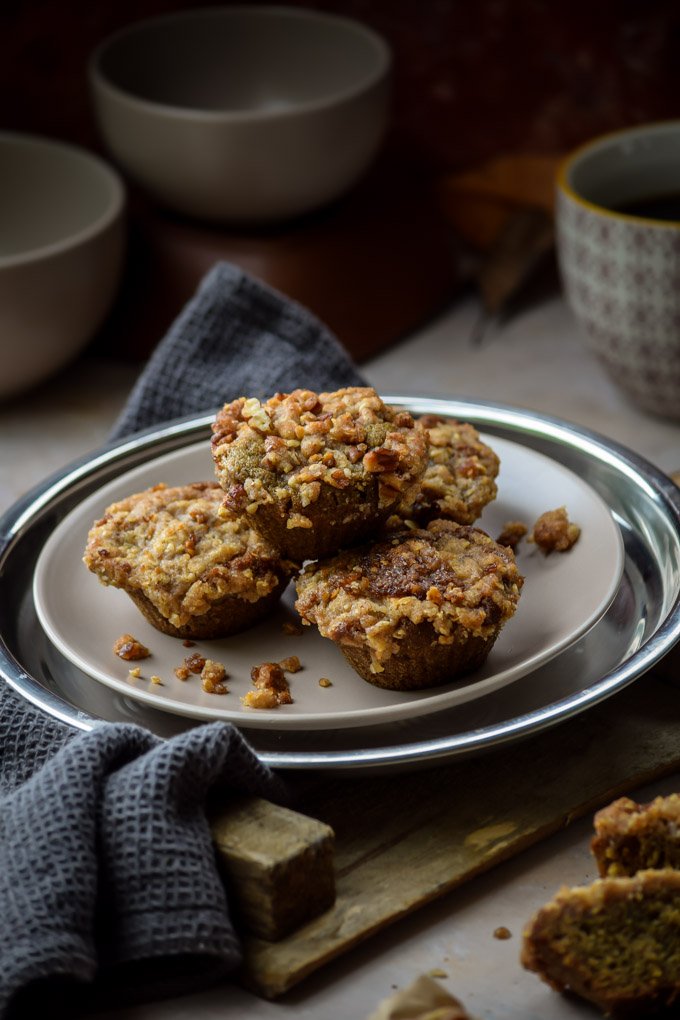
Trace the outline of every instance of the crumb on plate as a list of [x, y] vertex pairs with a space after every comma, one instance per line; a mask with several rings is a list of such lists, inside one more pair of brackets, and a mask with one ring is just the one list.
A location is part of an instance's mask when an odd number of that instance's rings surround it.
[[278, 663], [285, 672], [294, 673], [300, 671], [302, 667], [298, 656], [294, 655], [283, 659]]
[[228, 693], [228, 689], [224, 681], [227, 677], [226, 669], [223, 664], [210, 659], [205, 659], [201, 673], [202, 689], [207, 693], [221, 695]]
[[546, 554], [553, 552], [565, 552], [572, 548], [577, 541], [581, 533], [580, 527], [570, 521], [565, 506], [556, 509], [547, 511], [540, 515], [533, 527], [532, 533], [528, 540], [534, 543]]
[[241, 700], [244, 706], [259, 709], [272, 709], [284, 704], [289, 704], [293, 702], [288, 683], [284, 674], [284, 669], [281, 664], [273, 662], [266, 662], [251, 668], [251, 677], [255, 690], [248, 692]]
[[134, 661], [148, 658], [151, 654], [148, 648], [137, 639], [129, 633], [125, 633], [116, 639], [113, 646], [113, 652], [120, 658], [127, 661]]

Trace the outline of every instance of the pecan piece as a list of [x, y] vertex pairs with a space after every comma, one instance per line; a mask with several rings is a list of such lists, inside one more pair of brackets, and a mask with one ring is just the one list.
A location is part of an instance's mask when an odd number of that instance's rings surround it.
[[393, 472], [399, 465], [400, 458], [398, 453], [383, 447], [379, 447], [370, 451], [363, 457], [363, 464], [368, 472], [373, 473]]

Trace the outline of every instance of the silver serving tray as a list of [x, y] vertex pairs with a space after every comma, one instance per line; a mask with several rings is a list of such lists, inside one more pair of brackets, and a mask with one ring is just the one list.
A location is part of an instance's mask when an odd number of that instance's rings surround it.
[[[607, 502], [622, 533], [625, 550], [624, 573], [615, 599], [603, 618], [574, 645], [520, 683], [436, 715], [369, 728], [306, 732], [248, 730], [247, 740], [265, 763], [276, 769], [377, 770], [413, 768], [480, 752], [520, 739], [573, 717], [621, 690], [660, 660], [680, 638], [680, 491], [664, 473], [630, 451], [597, 434], [553, 418], [531, 414], [520, 409], [472, 401], [386, 396], [386, 402], [405, 406], [415, 414], [443, 414], [472, 423], [481, 430], [539, 450], [580, 475]], [[67, 661], [47, 640], [36, 617], [31, 594], [33, 571], [43, 542], [63, 516], [90, 492], [146, 460], [208, 437], [212, 415], [174, 422], [134, 437], [75, 463], [33, 490], [0, 519], [0, 682], [7, 682], [21, 697], [48, 714], [84, 731], [104, 720], [139, 723], [165, 738], [198, 723], [146, 707], [92, 680]]]

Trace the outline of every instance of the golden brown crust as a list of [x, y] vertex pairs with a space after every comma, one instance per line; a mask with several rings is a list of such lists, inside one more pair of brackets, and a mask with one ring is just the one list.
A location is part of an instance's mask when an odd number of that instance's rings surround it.
[[631, 877], [599, 879], [587, 887], [562, 888], [552, 901], [539, 910], [525, 931], [521, 958], [523, 966], [537, 973], [556, 990], [572, 992], [592, 1002], [609, 1016], [642, 1016], [673, 1005], [680, 997], [680, 873], [672, 869], [642, 871]]
[[417, 419], [417, 423], [427, 431], [429, 446], [428, 464], [416, 489], [400, 502], [397, 513], [400, 518], [416, 521], [422, 528], [435, 518], [448, 519], [460, 524], [471, 524], [478, 519], [484, 509], [497, 495], [496, 479], [500, 465], [499, 458], [491, 448], [481, 440], [478, 431], [470, 424], [430, 415]]
[[316, 624], [321, 634], [336, 642], [357, 671], [366, 679], [380, 686], [409, 689], [445, 683], [481, 665], [502, 627], [516, 609], [523, 581], [511, 550], [498, 545], [479, 529], [436, 520], [425, 529], [396, 532], [386, 540], [343, 552], [330, 560], [308, 565], [297, 579], [297, 608], [305, 622]]
[[427, 438], [409, 413], [386, 406], [371, 387], [350, 387], [330, 393], [299, 389], [287, 394], [277, 394], [265, 402], [243, 397], [229, 403], [217, 414], [213, 427], [212, 451], [218, 478], [225, 491], [225, 503], [231, 510], [248, 513], [255, 527], [292, 558], [315, 558], [369, 537], [421, 476], [427, 461]]
[[112, 504], [90, 531], [83, 561], [102, 582], [125, 590], [152, 625], [167, 634], [184, 638], [210, 638], [236, 632], [258, 620], [273, 607], [293, 570], [293, 564], [283, 561], [276, 551], [246, 521], [222, 510], [223, 492], [216, 482], [203, 482], [174, 487], [159, 485]]
[[596, 813], [594, 820], [595, 834], [591, 842], [591, 847], [601, 876], [614, 876], [631, 875], [642, 869], [671, 867], [680, 869], [680, 795], [672, 794], [665, 797], [658, 797], [648, 804], [639, 804], [626, 797], [620, 798]]

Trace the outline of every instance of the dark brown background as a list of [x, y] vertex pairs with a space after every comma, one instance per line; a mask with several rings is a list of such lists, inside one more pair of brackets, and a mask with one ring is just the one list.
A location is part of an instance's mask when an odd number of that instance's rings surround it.
[[[145, 354], [194, 288], [199, 277], [216, 258], [230, 258], [308, 304], [330, 324], [360, 358], [403, 334], [445, 299], [455, 283], [446, 233], [429, 188], [444, 174], [472, 167], [500, 153], [561, 153], [593, 135], [622, 126], [680, 115], [680, 4], [673, 0], [352, 0], [299, 5], [347, 14], [379, 30], [391, 44], [396, 58], [393, 121], [382, 162], [360, 189], [338, 206], [303, 221], [270, 231], [240, 232], [188, 223], [161, 211], [132, 190], [130, 267], [136, 266], [135, 282], [124, 285], [123, 315], [134, 307], [137, 326], [128, 345], [134, 354]], [[206, 4], [138, 0], [11, 3], [5, 0], [0, 13], [0, 127], [63, 138], [102, 152], [87, 94], [86, 63], [92, 48], [114, 29], [147, 15]], [[365, 264], [353, 265], [351, 252], [363, 246]], [[376, 287], [362, 291], [371, 266]]]
[[[382, 32], [394, 48], [396, 63], [395, 135], [429, 166], [462, 167], [500, 151], [526, 150], [550, 152], [568, 147], [600, 131], [653, 118], [677, 116], [680, 109], [680, 5], [674, 0], [371, 0], [305, 3], [299, 5], [343, 13], [361, 20]], [[97, 140], [87, 100], [84, 68], [92, 47], [114, 29], [147, 15], [194, 6], [211, 6], [203, 0], [195, 4], [150, 0], [117, 0], [113, 2], [35, 0], [21, 4], [5, 0], [1, 12], [0, 118], [3, 128], [31, 129], [96, 146]]]

